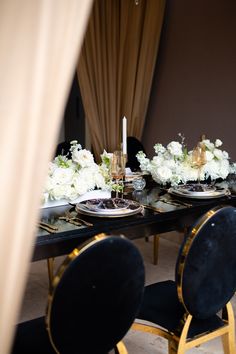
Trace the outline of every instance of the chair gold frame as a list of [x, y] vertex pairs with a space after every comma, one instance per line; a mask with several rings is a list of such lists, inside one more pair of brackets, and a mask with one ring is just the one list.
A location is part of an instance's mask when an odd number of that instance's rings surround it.
[[163, 329], [155, 327], [154, 325], [135, 322], [131, 328], [134, 330], [145, 332], [151, 334], [160, 336], [168, 340], [168, 354], [184, 354], [186, 350], [190, 349], [211, 340], [221, 336], [222, 338], [223, 349], [225, 354], [236, 354], [235, 341], [235, 332], [234, 315], [231, 303], [229, 302], [225, 307], [222, 312], [222, 318], [226, 324], [220, 328], [209, 333], [205, 333], [190, 339], [187, 339], [187, 334], [191, 323], [192, 317], [189, 313], [185, 315], [181, 322], [182, 328], [180, 328], [179, 334], [167, 331]]
[[186, 242], [181, 255], [177, 276], [178, 280], [177, 288], [178, 296], [185, 308], [185, 312], [175, 332], [171, 332], [165, 329], [159, 327], [154, 323], [148, 321], [140, 323], [138, 319], [133, 324], [131, 328], [134, 330], [145, 332], [151, 334], [160, 336], [168, 340], [168, 354], [184, 354], [187, 350], [202, 344], [218, 337], [221, 337], [224, 353], [225, 354], [236, 354], [235, 333], [235, 322], [233, 309], [230, 301], [223, 307], [221, 317], [224, 325], [214, 330], [199, 334], [194, 337], [190, 338], [187, 337], [193, 316], [188, 312], [184, 302], [182, 291], [182, 272], [185, 266], [186, 256], [197, 233], [211, 217], [221, 209], [221, 207], [216, 207], [215, 209], [211, 210], [207, 213], [204, 216], [196, 226], [192, 228], [192, 230], [187, 242]]

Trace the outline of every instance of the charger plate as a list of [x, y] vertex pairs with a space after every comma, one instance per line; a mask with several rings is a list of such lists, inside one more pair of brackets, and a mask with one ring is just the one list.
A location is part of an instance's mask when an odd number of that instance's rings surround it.
[[205, 199], [218, 198], [229, 195], [231, 193], [230, 192], [227, 188], [223, 188], [215, 186], [208, 185], [190, 184], [185, 184], [187, 185], [182, 185], [175, 187], [170, 188], [168, 191], [169, 193], [174, 195], [177, 196], [188, 198]]
[[141, 212], [143, 208], [138, 202], [126, 199], [118, 198], [101, 198], [103, 199], [98, 199], [86, 200], [80, 203], [76, 204], [76, 211], [83, 214], [91, 216], [100, 217], [106, 217], [112, 218], [123, 217], [133, 215]]

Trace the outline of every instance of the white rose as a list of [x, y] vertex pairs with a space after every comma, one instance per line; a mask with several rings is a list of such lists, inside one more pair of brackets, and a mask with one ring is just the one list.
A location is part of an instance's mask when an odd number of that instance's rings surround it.
[[49, 175], [52, 175], [56, 168], [57, 170], [58, 166], [53, 162], [50, 162], [49, 165], [49, 172], [48, 170]]
[[172, 170], [175, 170], [177, 165], [175, 161], [173, 160], [166, 160], [163, 162], [163, 166], [165, 166]]
[[222, 160], [224, 158], [222, 150], [218, 149], [214, 149], [213, 153], [215, 157], [219, 160]]
[[211, 177], [212, 180], [214, 180], [218, 178], [219, 178], [219, 165], [218, 161], [217, 161], [213, 159], [204, 166], [204, 170], [206, 174], [206, 177]]
[[182, 146], [179, 142], [173, 141], [167, 145], [167, 149], [171, 155], [178, 157], [181, 157], [183, 155]]
[[161, 166], [164, 160], [162, 156], [154, 156], [152, 160], [152, 164], [153, 164], [158, 167]]
[[164, 166], [163, 166], [159, 168], [158, 168], [156, 172], [156, 173], [158, 177], [161, 181], [166, 182], [172, 177], [172, 172], [168, 167]]
[[55, 185], [53, 189], [50, 193], [51, 199], [59, 200], [62, 199], [71, 199], [69, 200], [75, 199], [76, 193], [74, 189], [70, 185], [66, 185], [60, 184], [62, 185]]
[[209, 139], [206, 139], [202, 141], [206, 148], [211, 151], [213, 150], [215, 146]]
[[83, 167], [92, 166], [90, 165], [94, 164], [94, 158], [91, 152], [85, 149], [81, 149], [83, 150], [74, 150], [72, 153], [72, 157], [73, 161], [79, 164], [83, 169]]
[[230, 171], [230, 165], [228, 160], [224, 160], [220, 161], [220, 166], [219, 177], [223, 179], [225, 179], [228, 175]]
[[223, 144], [221, 140], [220, 139], [216, 139], [215, 143], [215, 147], [219, 147]]
[[207, 162], [211, 161], [214, 157], [213, 153], [207, 150], [205, 153], [206, 160]]
[[85, 175], [81, 173], [81, 170], [80, 172], [75, 174], [73, 181], [73, 184], [77, 194], [80, 195], [81, 195], [87, 192], [88, 190], [93, 189], [94, 183], [91, 184], [89, 179], [84, 178], [86, 177]]
[[70, 168], [65, 168], [59, 167], [54, 170], [52, 177], [55, 184], [71, 184], [72, 178], [73, 180], [74, 170]]
[[223, 158], [225, 159], [229, 159], [229, 156], [228, 152], [224, 151], [223, 152]]

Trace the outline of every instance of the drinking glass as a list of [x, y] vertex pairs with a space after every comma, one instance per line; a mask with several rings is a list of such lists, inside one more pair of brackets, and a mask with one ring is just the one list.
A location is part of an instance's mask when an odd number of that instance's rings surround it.
[[123, 181], [125, 174], [126, 157], [123, 153], [122, 151], [114, 151], [111, 161], [111, 165], [110, 172], [112, 178], [115, 182], [115, 186], [116, 196], [117, 198], [119, 192], [123, 192], [123, 186], [124, 188]]
[[192, 165], [198, 169], [198, 184], [200, 184], [200, 177], [202, 168], [206, 163], [205, 148], [203, 144], [201, 143], [200, 143], [193, 149], [192, 158]]
[[144, 178], [142, 177], [138, 177], [134, 179], [132, 183], [132, 185], [134, 189], [139, 191], [144, 189], [146, 185], [146, 182]]

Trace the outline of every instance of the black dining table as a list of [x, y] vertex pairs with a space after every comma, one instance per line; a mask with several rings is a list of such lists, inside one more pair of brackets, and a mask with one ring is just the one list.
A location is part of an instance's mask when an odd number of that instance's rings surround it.
[[36, 240], [33, 253], [32, 261], [36, 261], [68, 254], [76, 247], [95, 235], [102, 232], [115, 235], [122, 234], [131, 240], [148, 237], [154, 235], [172, 231], [183, 231], [190, 226], [202, 215], [209, 210], [219, 205], [231, 205], [236, 206], [236, 196], [233, 192], [229, 195], [218, 198], [198, 199], [181, 198], [172, 195], [166, 190], [154, 183], [150, 183], [143, 191], [135, 191], [130, 188], [126, 188], [123, 197], [127, 199], [132, 199], [137, 201], [144, 206], [142, 212], [135, 215], [117, 218], [107, 217], [97, 217], [79, 214], [78, 216], [83, 220], [80, 225], [76, 225], [65, 218], [69, 215], [77, 215], [73, 206], [69, 204], [60, 206], [41, 209], [41, 221], [57, 227], [57, 231], [49, 233], [49, 232], [38, 227]]

